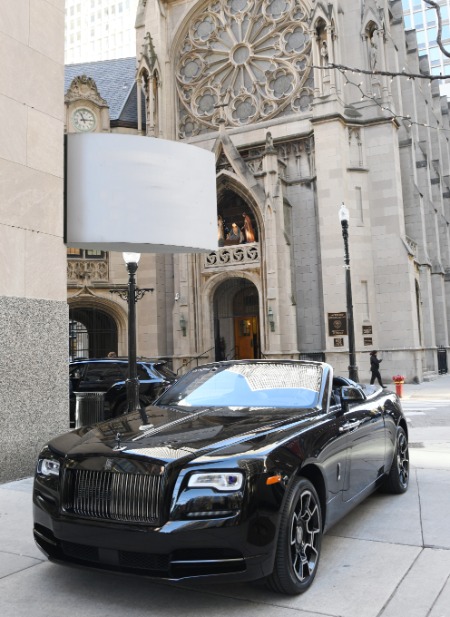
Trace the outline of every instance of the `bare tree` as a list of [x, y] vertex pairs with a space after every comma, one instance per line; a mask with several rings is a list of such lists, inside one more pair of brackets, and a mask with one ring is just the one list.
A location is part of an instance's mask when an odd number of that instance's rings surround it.
[[445, 56], [450, 58], [450, 52], [445, 49], [442, 43], [442, 20], [441, 16], [440, 7], [434, 0], [423, 0], [425, 3], [436, 11], [438, 24], [436, 41], [441, 51]]

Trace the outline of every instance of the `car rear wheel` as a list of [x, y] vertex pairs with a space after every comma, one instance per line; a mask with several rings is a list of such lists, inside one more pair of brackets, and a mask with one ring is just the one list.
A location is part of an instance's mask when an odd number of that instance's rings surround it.
[[403, 428], [397, 427], [396, 446], [394, 457], [389, 474], [383, 487], [385, 491], [394, 494], [400, 494], [406, 492], [409, 482], [409, 459], [408, 440], [405, 432]]
[[299, 478], [289, 490], [285, 504], [281, 514], [281, 522], [277, 548], [274, 569], [272, 573], [266, 580], [268, 586], [274, 591], [290, 595], [296, 595], [305, 592], [311, 585], [316, 574], [319, 561], [322, 536], [322, 519], [320, 503], [316, 490], [310, 481], [304, 478]]

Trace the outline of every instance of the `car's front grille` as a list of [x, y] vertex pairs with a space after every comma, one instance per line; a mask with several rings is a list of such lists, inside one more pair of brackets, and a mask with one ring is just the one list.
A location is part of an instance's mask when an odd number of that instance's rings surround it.
[[80, 469], [66, 469], [63, 510], [81, 517], [136, 523], [158, 524], [161, 517], [163, 475], [137, 474], [112, 471], [92, 471]]

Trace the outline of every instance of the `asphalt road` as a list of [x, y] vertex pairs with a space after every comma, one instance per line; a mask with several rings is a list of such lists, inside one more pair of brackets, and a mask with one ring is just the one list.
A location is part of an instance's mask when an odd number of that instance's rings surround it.
[[402, 406], [410, 428], [411, 429], [427, 427], [450, 427], [450, 400], [425, 400], [409, 399], [402, 401]]

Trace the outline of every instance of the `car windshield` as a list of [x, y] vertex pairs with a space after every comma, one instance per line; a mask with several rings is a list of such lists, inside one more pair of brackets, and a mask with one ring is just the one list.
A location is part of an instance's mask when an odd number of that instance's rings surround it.
[[284, 408], [289, 407], [308, 408], [317, 405], [322, 375], [321, 365], [305, 364], [274, 364], [270, 363], [247, 363], [228, 365], [209, 366], [196, 369], [184, 376], [158, 400], [158, 405], [185, 407], [271, 407]]

